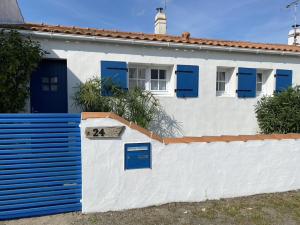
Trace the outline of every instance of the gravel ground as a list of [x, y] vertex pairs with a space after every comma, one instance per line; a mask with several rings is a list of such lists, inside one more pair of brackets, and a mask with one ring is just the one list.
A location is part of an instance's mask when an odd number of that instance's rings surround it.
[[242, 225], [300, 225], [300, 191], [286, 193], [259, 195], [255, 196], [214, 201], [209, 201], [201, 203], [175, 203], [159, 206], [140, 209], [129, 210], [120, 212], [112, 212], [84, 215], [77, 213], [71, 213], [52, 216], [0, 222], [0, 225]]

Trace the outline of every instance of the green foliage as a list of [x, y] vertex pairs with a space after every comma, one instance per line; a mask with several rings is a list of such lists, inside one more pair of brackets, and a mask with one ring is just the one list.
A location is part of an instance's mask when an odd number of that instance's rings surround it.
[[281, 134], [290, 133], [300, 133], [300, 86], [296, 86], [298, 87], [290, 88], [284, 92], [278, 93], [271, 97], [263, 97], [258, 103], [255, 110], [256, 112], [258, 123], [262, 133], [268, 134], [275, 133], [283, 133]]
[[29, 95], [29, 87], [30, 77], [32, 73], [36, 68], [44, 53], [40, 46], [37, 42], [33, 41], [29, 38], [22, 37], [18, 32], [14, 31], [1, 30], [0, 33], [0, 113], [15, 113], [20, 111], [24, 109], [27, 99]]
[[[145, 128], [149, 128], [150, 123], [154, 118], [159, 109], [159, 105], [158, 100], [154, 97], [152, 93], [138, 88], [132, 89], [125, 91], [116, 87], [108, 80], [104, 81], [97, 78], [93, 78], [82, 84], [78, 86], [74, 96], [74, 103], [84, 111], [91, 112], [113, 112], [117, 114], [127, 120], [132, 121]], [[104, 86], [112, 93], [111, 97], [102, 96], [101, 91]]]

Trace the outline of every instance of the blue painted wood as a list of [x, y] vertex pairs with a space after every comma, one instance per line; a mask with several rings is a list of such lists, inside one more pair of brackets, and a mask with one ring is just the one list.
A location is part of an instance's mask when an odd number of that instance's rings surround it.
[[[47, 153], [64, 152], [77, 152], [80, 150], [80, 146], [76, 147], [64, 147], [66, 146], [59, 148], [44, 148], [30, 149], [26, 149], [8, 150], [0, 150], [0, 155], [11, 154], [20, 154], [29, 153], [27, 154], [36, 153]], [[1, 174], [1, 170], [0, 172]]]
[[286, 70], [278, 69], [276, 72], [276, 92], [281, 92], [287, 89], [292, 86], [293, 72], [292, 70]]
[[80, 122], [80, 118], [74, 118], [70, 117], [72, 118], [29, 118], [25, 120], [24, 118], [0, 118], [0, 123], [61, 123], [74, 122], [78, 123]]
[[32, 123], [24, 124], [16, 123], [18, 124], [11, 123], [7, 123], [9, 124], [0, 124], [1, 128], [6, 129], [24, 128], [78, 128], [78, 124], [76, 123], [42, 123], [44, 124], [36, 123]]
[[67, 176], [78, 175], [80, 175], [80, 172], [75, 170], [76, 171], [68, 170], [70, 171], [65, 171], [51, 172], [33, 173], [18, 174], [8, 175], [4, 175], [0, 176], [0, 181], [5, 180], [11, 180], [29, 178], [47, 177]]
[[61, 113], [44, 113], [38, 114], [40, 113], [30, 114], [9, 114], [1, 113], [0, 116], [0, 118], [78, 118], [76, 119], [80, 118], [80, 114]]
[[50, 215], [60, 213], [65, 213], [69, 212], [80, 211], [81, 209], [81, 203], [75, 203], [77, 204], [71, 203], [73, 204], [67, 204], [55, 206], [48, 206], [35, 208], [29, 209], [13, 210], [0, 212], [0, 220], [6, 220], [11, 219], [24, 218], [38, 216]]
[[61, 192], [67, 190], [71, 190], [81, 192], [81, 190], [79, 189], [81, 186], [79, 183], [78, 185], [60, 186], [54, 186], [46, 187], [48, 186], [40, 187], [24, 188], [23, 190], [22, 188], [16, 189], [12, 189], [1, 191], [0, 192], [0, 197], [2, 198], [6, 198], [10, 196], [11, 196], [12, 200], [15, 196], [16, 197], [21, 194], [25, 194], [27, 196], [38, 193], [48, 193], [51, 191], [57, 191]]
[[36, 128], [37, 129], [0, 129], [0, 134], [11, 134], [22, 133], [20, 134], [27, 133], [60, 133], [75, 132], [79, 132], [80, 130], [80, 128], [50, 128], [48, 129], [44, 128], [40, 129]]
[[68, 143], [51, 143], [33, 144], [26, 144], [8, 145], [0, 145], [0, 152], [2, 148], [3, 150], [10, 149], [20, 149], [33, 148], [37, 148], [46, 147], [44, 148], [53, 147], [66, 147], [70, 146], [75, 147], [80, 147], [80, 143], [76, 142], [72, 142]]
[[72, 137], [68, 138], [56, 138], [38, 139], [12, 139], [0, 140], [0, 145], [7, 144], [25, 143], [50, 143], [67, 142], [71, 141], [75, 142], [79, 142], [81, 141], [79, 137], [75, 138]]
[[20, 139], [29, 138], [43, 138], [60, 137], [80, 137], [80, 133], [78, 132], [69, 132], [67, 133], [46, 133], [34, 134], [30, 133], [24, 134], [7, 134], [9, 135], [4, 134], [0, 134], [0, 139], [15, 139], [22, 138]]
[[62, 152], [58, 153], [37, 153], [33, 154], [29, 153], [30, 154], [6, 154], [4, 155], [0, 153], [0, 160], [4, 159], [8, 160], [13, 159], [27, 159], [44, 158], [54, 158], [68, 156], [76, 157], [80, 157], [81, 156], [80, 152]]
[[237, 93], [239, 98], [255, 98], [256, 96], [256, 78], [257, 70], [253, 68], [239, 68], [238, 71], [238, 88]]
[[79, 124], [80, 122], [80, 114], [0, 114], [0, 220], [53, 214], [81, 210], [81, 141]]
[[30, 86], [30, 93], [31, 113], [68, 113], [67, 80], [67, 64], [66, 60], [51, 60], [45, 59], [40, 62], [38, 68], [34, 72], [31, 77]]
[[112, 61], [101, 61], [101, 78], [104, 84], [104, 88], [102, 90], [102, 95], [105, 96], [111, 96], [112, 92], [108, 88], [112, 85], [118, 86], [123, 89], [126, 90], [128, 89], [128, 83], [127, 85], [128, 75], [127, 77], [128, 71], [127, 64], [126, 62]]
[[151, 168], [151, 144], [149, 143], [134, 143], [130, 144], [125, 144], [125, 165], [124, 163], [125, 170], [134, 169], [144, 169]]
[[53, 196], [71, 194], [81, 194], [81, 191], [80, 191], [76, 189], [68, 189], [66, 190], [49, 191], [43, 192], [37, 192], [21, 194], [11, 195], [0, 196], [0, 205], [5, 205], [6, 201], [11, 200], [27, 199], [31, 200], [32, 198], [43, 197]]
[[177, 85], [176, 94], [178, 98], [191, 98], [198, 97], [199, 87], [199, 66], [183, 65], [177, 65], [177, 72], [176, 70], [177, 78]]
[[70, 179], [72, 180], [53, 181], [45, 182], [26, 183], [22, 184], [20, 183], [12, 185], [2, 185], [0, 186], [0, 190], [7, 190], [11, 189], [26, 188], [43, 187], [56, 186], [70, 184], [79, 185], [77, 184], [82, 182], [81, 181], [80, 179], [74, 180]]

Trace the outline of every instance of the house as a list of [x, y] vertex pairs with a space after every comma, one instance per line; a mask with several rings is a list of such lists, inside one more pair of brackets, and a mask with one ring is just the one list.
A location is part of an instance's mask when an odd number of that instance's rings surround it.
[[[84, 82], [95, 76], [111, 77], [124, 88], [131, 88], [137, 86], [150, 91], [157, 97], [165, 110], [168, 118], [163, 126], [167, 129], [175, 123], [179, 129], [173, 135], [197, 136], [210, 135], [220, 135], [255, 134], [259, 131], [254, 110], [257, 102], [262, 95], [271, 95], [276, 91], [280, 91], [292, 85], [300, 84], [300, 47], [293, 45], [256, 43], [236, 41], [213, 40], [193, 37], [186, 31], [180, 36], [172, 36], [167, 34], [167, 19], [163, 9], [158, 9], [155, 21], [155, 34], [115, 31], [87, 28], [72, 27], [25, 23], [18, 17], [18, 13], [5, 21], [0, 18], [2, 28], [16, 29], [24, 35], [29, 36], [40, 42], [43, 49], [49, 52], [32, 78], [31, 85], [31, 98], [27, 111], [34, 113], [73, 113], [78, 111], [73, 102], [74, 89], [80, 82]], [[16, 1], [5, 1], [16, 4]], [[152, 129], [159, 130], [159, 126]], [[18, 21], [13, 24], [9, 21]]]

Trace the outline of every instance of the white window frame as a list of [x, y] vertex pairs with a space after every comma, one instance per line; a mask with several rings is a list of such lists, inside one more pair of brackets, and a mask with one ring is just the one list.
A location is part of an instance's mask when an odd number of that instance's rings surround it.
[[[217, 96], [223, 95], [226, 91], [226, 73], [227, 72], [223, 71], [218, 70], [216, 76], [216, 88]], [[218, 79], [221, 77], [219, 76], [220, 74], [224, 75], [224, 80]], [[224, 90], [220, 90], [220, 85], [223, 84], [224, 84]]]
[[[256, 75], [256, 91], [258, 96], [262, 94], [263, 93], [264, 77], [262, 72], [257, 72]], [[258, 78], [259, 74], [261, 76], [261, 80], [259, 83]], [[259, 85], [261, 90], [258, 90], [258, 87]]]
[[[257, 74], [263, 74], [262, 75], [262, 83], [261, 81], [262, 90], [260, 91], [256, 90], [256, 96], [258, 97], [262, 97], [263, 95], [267, 95], [269, 96], [273, 94], [273, 78], [272, 73], [273, 75], [273, 70], [271, 69], [257, 69]], [[257, 75], [256, 76], [256, 89], [257, 87], [258, 82], [257, 78]]]
[[[128, 72], [128, 88], [130, 88], [130, 81], [133, 80], [136, 82], [136, 86], [134, 87], [138, 87], [139, 81], [144, 81], [145, 85], [144, 90], [146, 90], [147, 74], [147, 68], [146, 68], [142, 66], [135, 66], [137, 67], [131, 66], [133, 67], [129, 67]], [[137, 77], [135, 78], [130, 78], [130, 69], [136, 69]], [[140, 70], [145, 70], [145, 78], [140, 78]]]
[[[132, 63], [128, 63], [128, 88], [129, 86], [129, 72], [130, 68], [141, 68], [146, 69], [145, 90], [150, 91], [152, 94], [162, 96], [170, 96], [172, 95], [171, 84], [171, 80], [172, 76], [171, 76], [173, 69], [174, 66], [172, 65], [168, 66], [160, 65], [146, 64]], [[152, 69], [159, 70], [165, 70], [166, 72], [166, 90], [151, 90], [151, 70], [154, 70]], [[157, 81], [159, 82], [159, 78]]]
[[[235, 97], [236, 94], [235, 91], [234, 89], [233, 91], [234, 83], [233, 75], [235, 71], [235, 67], [224, 67], [218, 66], [215, 75], [215, 88], [216, 96], [219, 97]], [[225, 90], [223, 91], [219, 91], [217, 90], [218, 80], [218, 73], [219, 73], [221, 72], [225, 73]]]

